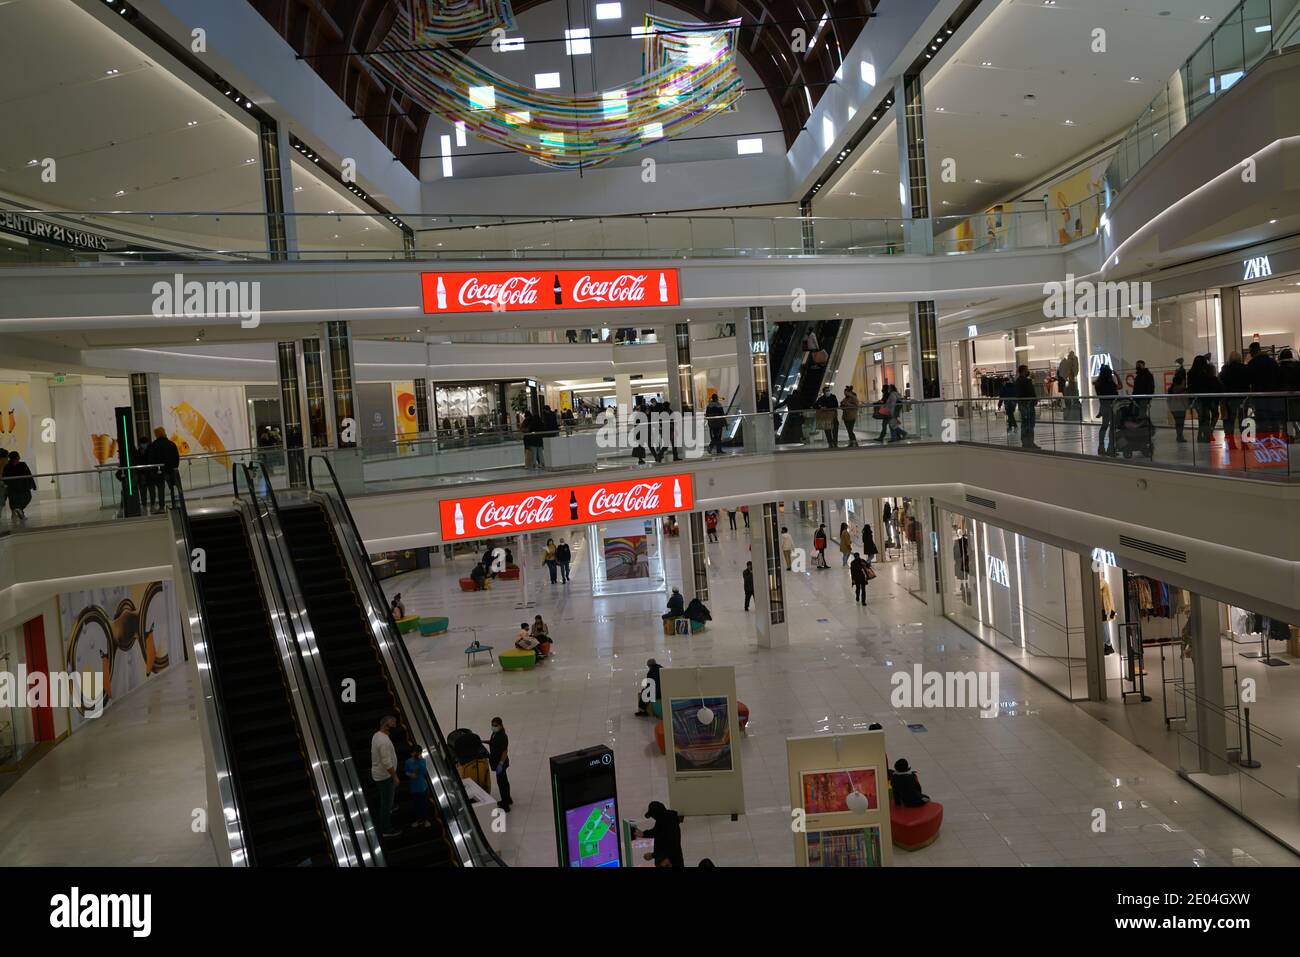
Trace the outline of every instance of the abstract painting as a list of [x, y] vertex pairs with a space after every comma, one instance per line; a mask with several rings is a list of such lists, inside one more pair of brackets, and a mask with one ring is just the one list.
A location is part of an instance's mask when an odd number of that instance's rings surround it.
[[858, 828], [811, 831], [806, 834], [807, 862], [809, 867], [882, 867], [881, 829], [877, 824]]
[[875, 810], [879, 807], [876, 769], [872, 767], [842, 769], [828, 769], [801, 772], [801, 790], [803, 801], [803, 808], [807, 814], [818, 814], [848, 812], [850, 808], [847, 803], [848, 796], [855, 790], [863, 794], [868, 802], [867, 810]]
[[[677, 773], [704, 773], [727, 772], [734, 770], [729, 723], [730, 703], [728, 698], [719, 696], [670, 699], [674, 767]], [[700, 712], [706, 708], [712, 713], [710, 722], [700, 722]]]

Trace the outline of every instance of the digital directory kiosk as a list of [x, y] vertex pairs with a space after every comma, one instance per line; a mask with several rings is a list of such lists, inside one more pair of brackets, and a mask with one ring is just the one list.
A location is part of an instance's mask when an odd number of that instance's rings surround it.
[[618, 815], [614, 756], [611, 749], [602, 745], [551, 757], [550, 765], [558, 860], [561, 867], [622, 867], [620, 820]]

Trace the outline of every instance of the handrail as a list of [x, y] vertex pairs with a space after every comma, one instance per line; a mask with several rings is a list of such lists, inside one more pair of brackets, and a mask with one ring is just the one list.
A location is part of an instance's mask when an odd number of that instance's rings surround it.
[[[232, 866], [249, 866], [248, 844], [244, 831], [241, 812], [245, 804], [241, 783], [230, 771], [232, 766], [225, 726], [226, 711], [218, 684], [211, 679], [213, 666], [209, 652], [207, 628], [211, 621], [203, 589], [199, 585], [193, 564], [193, 532], [184, 493], [178, 484], [173, 488], [180, 506], [172, 511], [174, 528], [179, 527], [182, 573], [181, 588], [188, 588], [194, 602], [192, 611], [197, 612], [197, 622], [192, 614], [189, 627], [200, 694], [210, 698], [213, 707], [204, 711], [217, 765], [214, 769], [216, 792], [221, 798], [221, 822], [225, 829]], [[209, 808], [209, 822], [212, 816]]]
[[[352, 541], [359, 552], [355, 557], [365, 579], [356, 583], [369, 592], [372, 608], [382, 614], [391, 646], [400, 659], [405, 675], [394, 675], [394, 679], [407, 678], [422, 714], [410, 714], [412, 723], [424, 716], [429, 720], [437, 747], [434, 762], [459, 801], [459, 808], [453, 806], [452, 795], [445, 795], [447, 805], [444, 809], [448, 818], [470, 828], [470, 836], [480, 852], [496, 866], [506, 866], [484, 835], [467, 793], [422, 682], [418, 679], [414, 663], [393, 617], [363, 543], [359, 530], [330, 461], [322, 455], [312, 455], [308, 464], [308, 483], [310, 491], [333, 501], [348, 524]], [[316, 489], [312, 462], [324, 463], [333, 489], [323, 491]], [[431, 783], [438, 794], [438, 783], [431, 776]], [[475, 848], [466, 848], [461, 853], [472, 854]]]
[[[353, 830], [350, 836], [350, 861], [359, 857], [361, 863], [383, 865], [383, 853], [368, 807], [357, 799], [362, 792], [360, 780], [330, 688], [328, 679], [324, 677], [311, 626], [298, 586], [291, 559], [285, 550], [285, 539], [279, 526], [278, 505], [269, 481], [265, 482], [266, 505], [262, 505], [253, 474], [261, 465], [240, 463], [236, 468], [243, 473], [249, 492], [248, 508], [254, 519], [267, 559], [267, 576], [292, 633], [281, 637], [285, 645], [281, 652], [297, 666], [292, 680], [298, 685], [298, 670], [306, 679], [305, 704], [311, 706], [313, 713], [305, 716], [319, 726], [327, 752], [320, 763], [329, 766], [330, 778], [328, 784], [332, 785], [331, 801], [339, 808], [327, 822], [332, 835], [341, 832], [335, 821], [340, 818], [349, 821]], [[313, 769], [317, 770], [318, 762], [313, 760]]]

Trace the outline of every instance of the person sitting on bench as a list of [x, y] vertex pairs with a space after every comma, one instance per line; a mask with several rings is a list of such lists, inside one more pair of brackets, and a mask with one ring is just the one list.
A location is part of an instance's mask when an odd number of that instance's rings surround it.
[[684, 598], [677, 588], [673, 588], [670, 596], [668, 600], [667, 612], [661, 616], [664, 620], [683, 617], [684, 613], [685, 603]]
[[548, 654], [552, 639], [549, 634], [549, 630], [540, 614], [535, 616], [535, 619], [530, 631], [530, 636], [538, 642], [538, 657], [544, 657]]
[[401, 593], [396, 593], [393, 598], [390, 606], [394, 619], [400, 619], [406, 617], [405, 607], [401, 600]]
[[487, 573], [486, 569], [482, 563], [477, 563], [471, 573], [471, 578], [474, 582], [475, 586], [475, 590], [484, 590]]
[[533, 638], [530, 632], [529, 626], [526, 622], [521, 624], [515, 643], [515, 648], [522, 650], [532, 650], [536, 651], [540, 643], [537, 639]]
[[920, 807], [930, 802], [929, 797], [922, 793], [916, 773], [911, 769], [906, 759], [900, 758], [895, 762], [894, 769], [889, 776], [895, 803], [904, 807]]

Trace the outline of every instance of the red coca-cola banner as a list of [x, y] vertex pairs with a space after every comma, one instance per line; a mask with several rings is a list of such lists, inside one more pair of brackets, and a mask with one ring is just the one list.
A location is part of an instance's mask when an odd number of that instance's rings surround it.
[[692, 477], [689, 473], [651, 476], [628, 480], [516, 492], [505, 492], [495, 495], [442, 500], [439, 504], [442, 541], [503, 536], [542, 529], [692, 510], [694, 505]]
[[566, 270], [543, 272], [504, 272], [482, 271], [425, 273], [421, 275], [424, 313], [429, 314], [479, 312], [508, 312], [538, 310], [611, 308], [639, 308], [680, 304], [677, 269], [614, 269], [610, 270]]

